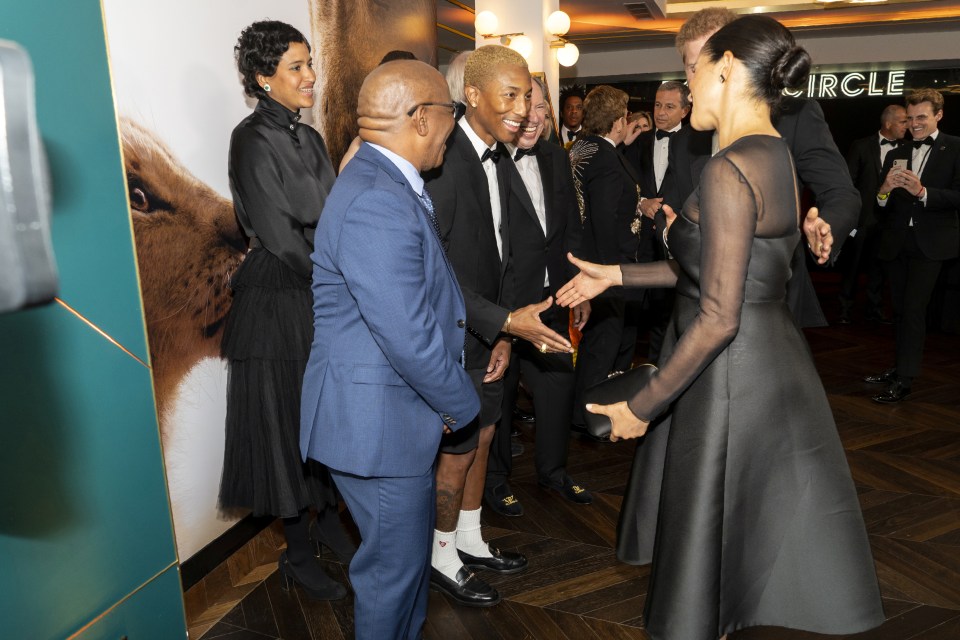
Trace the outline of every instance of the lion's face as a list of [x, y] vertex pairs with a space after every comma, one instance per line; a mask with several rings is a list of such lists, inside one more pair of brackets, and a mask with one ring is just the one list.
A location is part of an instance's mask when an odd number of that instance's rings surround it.
[[158, 409], [163, 431], [163, 416], [179, 382], [199, 360], [205, 357], [219, 357], [219, 345], [224, 320], [230, 305], [229, 279], [246, 254], [246, 240], [238, 225], [231, 201], [222, 197], [187, 171], [153, 133], [129, 119], [121, 119], [121, 133], [142, 293]]

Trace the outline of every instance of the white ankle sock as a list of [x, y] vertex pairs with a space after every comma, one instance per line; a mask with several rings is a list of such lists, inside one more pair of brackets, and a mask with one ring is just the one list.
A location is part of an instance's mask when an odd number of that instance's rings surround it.
[[483, 541], [480, 523], [481, 508], [469, 511], [461, 509], [458, 520], [456, 543], [456, 548], [476, 557], [492, 557], [488, 544]]
[[457, 531], [449, 532], [443, 532], [435, 529], [434, 534], [432, 556], [431, 561], [432, 567], [436, 569], [452, 580], [456, 580], [456, 575], [463, 566], [463, 564], [458, 555], [456, 545]]

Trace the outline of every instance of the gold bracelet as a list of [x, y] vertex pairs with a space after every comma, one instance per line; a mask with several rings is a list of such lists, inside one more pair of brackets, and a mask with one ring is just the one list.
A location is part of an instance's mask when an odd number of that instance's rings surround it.
[[512, 312], [508, 312], [508, 314], [504, 327], [504, 332], [506, 333], [510, 333], [510, 330], [512, 318]]

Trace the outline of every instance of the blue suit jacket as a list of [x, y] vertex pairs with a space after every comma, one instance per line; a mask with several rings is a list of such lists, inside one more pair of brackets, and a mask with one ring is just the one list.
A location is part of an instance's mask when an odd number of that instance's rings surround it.
[[315, 239], [313, 278], [315, 334], [303, 383], [300, 444], [302, 454], [341, 471], [365, 477], [400, 477], [426, 474], [436, 457], [444, 423], [454, 430], [466, 426], [479, 412], [479, 400], [468, 375], [459, 363], [464, 346], [465, 307], [460, 288], [424, 207], [401, 171], [380, 152], [365, 143], [337, 180], [324, 205]]

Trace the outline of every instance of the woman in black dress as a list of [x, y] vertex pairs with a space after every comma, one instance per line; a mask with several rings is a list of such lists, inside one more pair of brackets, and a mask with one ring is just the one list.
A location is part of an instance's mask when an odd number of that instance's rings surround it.
[[879, 625], [884, 619], [872, 558], [858, 500], [827, 399], [805, 342], [784, 301], [791, 257], [799, 240], [799, 206], [795, 171], [789, 150], [769, 120], [784, 88], [801, 85], [811, 61], [786, 28], [766, 16], [747, 16], [722, 28], [704, 45], [691, 86], [695, 129], [717, 129], [721, 151], [705, 166], [699, 189], [688, 200], [668, 231], [669, 248], [676, 261], [604, 267], [574, 260], [582, 272], [557, 295], [561, 305], [577, 304], [614, 285], [676, 287], [676, 299], [659, 375], [627, 401], [587, 409], [612, 417], [612, 440], [644, 436], [651, 421], [673, 404], [671, 422], [656, 423], [639, 448], [626, 501], [637, 501], [654, 516], [645, 525], [656, 531], [645, 617], [647, 630], [655, 640], [711, 640], [749, 626], [783, 626], [822, 633], [851, 634]]
[[[308, 42], [296, 28], [281, 22], [263, 20], [243, 29], [234, 51], [246, 94], [259, 99], [254, 111], [234, 128], [229, 150], [229, 178], [237, 216], [250, 242], [250, 250], [231, 282], [234, 296], [222, 343], [222, 353], [229, 363], [225, 456], [220, 492], [220, 508], [250, 508], [256, 516], [267, 514], [282, 517], [287, 547], [278, 565], [285, 582], [295, 581], [315, 598], [336, 599], [346, 595], [345, 587], [327, 576], [315, 558], [310, 540], [327, 545], [347, 562], [355, 549], [340, 525], [337, 512], [337, 496], [326, 468], [312, 461], [303, 464], [298, 444], [301, 384], [313, 334], [312, 294], [311, 289], [313, 237], [323, 205], [336, 177], [323, 140], [313, 128], [300, 123], [299, 109], [313, 107], [315, 79]], [[316, 526], [310, 520], [309, 507], [317, 508]]]
[[[628, 133], [628, 95], [621, 90], [601, 84], [589, 92], [584, 101], [582, 127], [570, 149], [570, 159], [582, 227], [581, 245], [578, 254], [588, 261], [611, 265], [635, 261], [639, 245], [638, 180], [629, 164], [617, 148]], [[602, 298], [593, 303], [589, 321], [583, 329], [578, 351], [575, 373], [573, 424], [581, 428], [585, 423], [582, 397], [586, 388], [606, 378], [613, 369], [629, 367], [636, 339], [635, 332], [626, 332], [627, 305], [622, 296]]]

